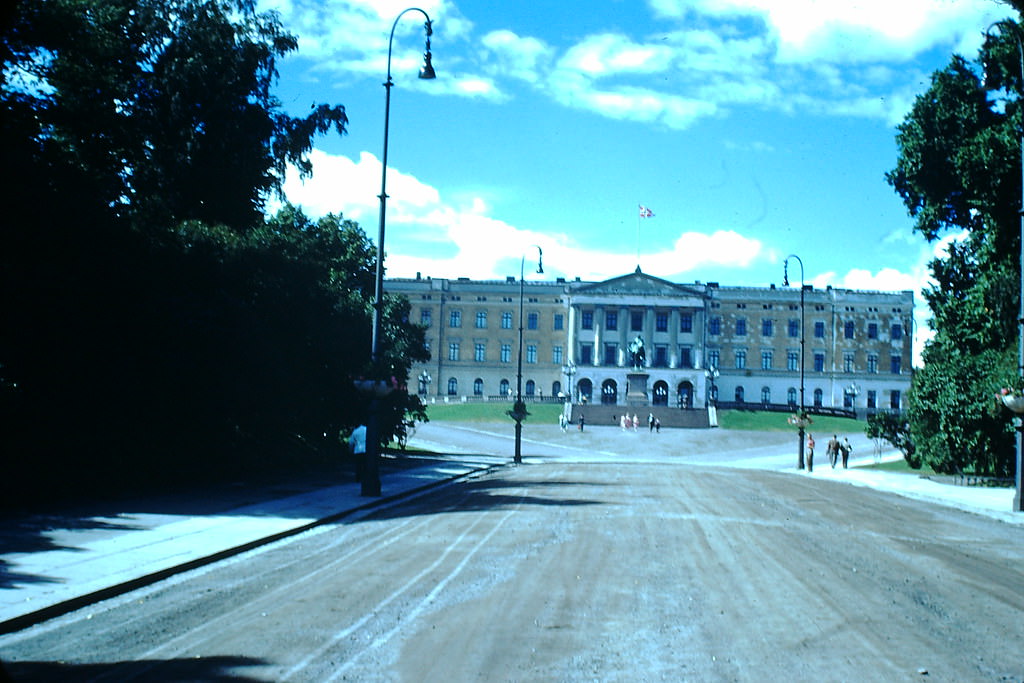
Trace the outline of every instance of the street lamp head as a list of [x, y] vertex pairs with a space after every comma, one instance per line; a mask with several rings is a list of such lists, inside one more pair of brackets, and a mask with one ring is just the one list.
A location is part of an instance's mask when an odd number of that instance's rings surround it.
[[424, 64], [419, 73], [419, 78], [421, 79], [428, 80], [435, 79], [436, 75], [431, 62], [432, 55], [429, 50], [424, 55]]

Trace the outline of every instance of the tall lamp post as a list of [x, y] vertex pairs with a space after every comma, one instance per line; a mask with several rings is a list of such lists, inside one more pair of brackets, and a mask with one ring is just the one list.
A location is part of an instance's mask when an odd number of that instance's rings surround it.
[[850, 401], [851, 407], [856, 415], [857, 408], [856, 405], [856, 400], [861, 390], [860, 386], [855, 382], [852, 382], [845, 390], [845, 394], [850, 396]]
[[[371, 344], [371, 363], [377, 371], [381, 360], [381, 347], [383, 308], [383, 272], [386, 215], [386, 180], [387, 170], [390, 96], [393, 83], [391, 75], [391, 61], [394, 33], [399, 21], [404, 14], [411, 11], [420, 12], [425, 17], [426, 46], [424, 57], [424, 64], [419, 73], [420, 79], [435, 79], [435, 73], [431, 63], [430, 38], [432, 34], [432, 22], [425, 11], [415, 6], [404, 10], [396, 17], [389, 36], [386, 80], [384, 84], [386, 91], [383, 146], [379, 221], [376, 260], [374, 302]], [[380, 439], [380, 398], [374, 397], [370, 404], [367, 428], [366, 472], [362, 480], [361, 496], [381, 496], [381, 486], [379, 473]]]
[[[1020, 304], [1018, 315], [1018, 376], [1024, 380], [1024, 130], [1020, 137], [1022, 185], [1022, 205], [1019, 210], [1020, 220]], [[1015, 460], [1015, 493], [1012, 503], [1012, 512], [1024, 512], [1024, 496], [1022, 496], [1022, 463], [1024, 463], [1024, 425], [1019, 424], [1017, 430]], [[1022, 83], [1024, 83], [1024, 39], [1021, 34], [1021, 29], [1015, 22], [1004, 20], [991, 24], [986, 30], [986, 38], [993, 39], [992, 30], [998, 27], [1001, 33], [1010, 33], [1017, 44]]]
[[[514, 463], [522, 464], [521, 445], [522, 421], [526, 417], [527, 413], [522, 397], [523, 338], [524, 332], [523, 320], [524, 316], [524, 296], [525, 252], [521, 260], [521, 269], [519, 307], [518, 350], [516, 402], [510, 414], [515, 422], [515, 440]], [[537, 273], [543, 273], [542, 262], [542, 248], [537, 245], [531, 245], [538, 250], [538, 266]]]
[[419, 394], [425, 397], [428, 393], [428, 388], [432, 381], [432, 379], [428, 371], [424, 369], [418, 377], [419, 385]]
[[577, 371], [576, 365], [571, 359], [562, 367], [563, 374], [567, 377], [568, 390], [567, 395], [570, 404], [575, 402], [574, 395], [575, 397], [574, 389], [573, 378]]
[[804, 447], [805, 425], [806, 427], [805, 412], [805, 300], [804, 266], [800, 257], [794, 254], [789, 254], [784, 261], [784, 286], [789, 286], [788, 269], [789, 258], [796, 259], [800, 266], [801, 273], [800, 306], [801, 319], [800, 324], [800, 408], [797, 421], [798, 431], [798, 469], [805, 469]]
[[720, 375], [719, 369], [715, 366], [711, 366], [710, 368], [705, 369], [705, 376], [710, 382], [710, 387], [708, 395], [709, 402], [716, 406], [717, 402], [717, 392], [715, 382]]

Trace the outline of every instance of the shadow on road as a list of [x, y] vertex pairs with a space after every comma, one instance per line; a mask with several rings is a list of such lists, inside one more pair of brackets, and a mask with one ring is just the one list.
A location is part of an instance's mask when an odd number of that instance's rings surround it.
[[172, 659], [168, 660], [145, 660], [133, 662], [74, 664], [42, 661], [7, 662], [0, 671], [0, 683], [8, 681], [89, 681], [108, 676], [123, 680], [182, 681], [230, 681], [234, 683], [263, 680], [230, 673], [234, 668], [264, 666], [268, 663], [260, 659], [236, 656], [214, 656], [212, 657]]

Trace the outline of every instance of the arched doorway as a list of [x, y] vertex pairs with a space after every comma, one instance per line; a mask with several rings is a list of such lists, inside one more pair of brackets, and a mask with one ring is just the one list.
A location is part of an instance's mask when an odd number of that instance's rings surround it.
[[580, 402], [592, 402], [593, 385], [590, 379], [582, 379], [578, 383], [577, 390]]
[[664, 381], [658, 381], [653, 384], [652, 399], [652, 405], [657, 406], [668, 406], [669, 385]]
[[688, 409], [693, 407], [693, 398], [694, 388], [691, 382], [687, 381], [683, 381], [677, 387], [677, 404], [680, 409]]
[[617, 405], [617, 383], [613, 380], [609, 379], [602, 382], [601, 393], [601, 403], [605, 405]]

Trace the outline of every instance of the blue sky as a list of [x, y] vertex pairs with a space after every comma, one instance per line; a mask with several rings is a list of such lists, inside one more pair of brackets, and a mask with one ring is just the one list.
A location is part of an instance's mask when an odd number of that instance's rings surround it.
[[[414, 276], [496, 278], [518, 274], [523, 253], [531, 261], [542, 246], [546, 277], [605, 279], [640, 269], [677, 282], [714, 281], [730, 285], [781, 285], [784, 258], [793, 252], [803, 259], [807, 283], [862, 289], [916, 290], [918, 307], [917, 350], [927, 335], [921, 289], [927, 281], [926, 264], [939, 248], [912, 232], [912, 221], [883, 176], [896, 162], [895, 127], [954, 52], [974, 58], [988, 24], [1013, 12], [993, 0], [786, 0], [624, 0], [505, 3], [482, 0], [438, 0], [418, 3], [435, 21], [431, 47], [437, 80], [417, 80], [424, 43], [423, 16], [409, 11], [396, 26], [392, 66], [386, 259], [388, 277]], [[312, 155], [314, 178], [286, 181], [287, 198], [313, 216], [339, 211], [377, 238], [388, 35], [408, 1], [264, 0], [260, 8], [278, 10], [287, 29], [299, 36], [299, 51], [282, 62], [278, 94], [287, 109], [299, 115], [317, 101], [346, 105], [350, 134], [319, 139]], [[639, 204], [649, 207], [655, 216], [639, 220]], [[791, 261], [790, 278], [799, 282], [799, 266]]]

